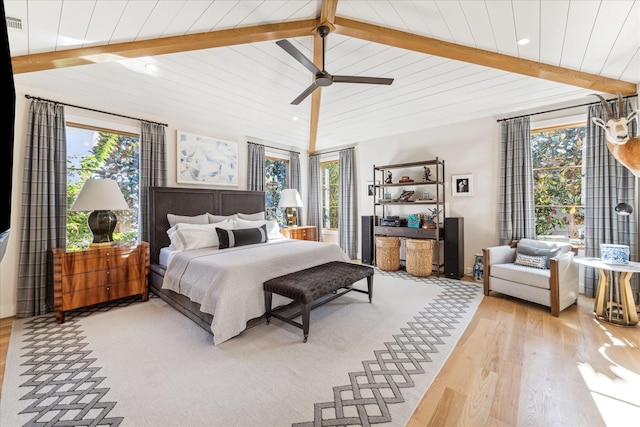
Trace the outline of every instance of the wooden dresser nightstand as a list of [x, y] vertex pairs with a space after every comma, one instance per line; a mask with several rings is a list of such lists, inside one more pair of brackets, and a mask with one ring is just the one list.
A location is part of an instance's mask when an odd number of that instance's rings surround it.
[[65, 320], [65, 311], [134, 295], [141, 295], [143, 301], [148, 301], [149, 246], [147, 242], [140, 242], [131, 244], [117, 244], [113, 246], [87, 249], [82, 251], [67, 252], [65, 248], [59, 248], [53, 249], [54, 277], [54, 308], [57, 322], [62, 324]]
[[281, 229], [282, 234], [286, 237], [290, 239], [305, 240], [318, 241], [318, 235], [316, 226], [299, 226], [295, 227], [286, 227]]

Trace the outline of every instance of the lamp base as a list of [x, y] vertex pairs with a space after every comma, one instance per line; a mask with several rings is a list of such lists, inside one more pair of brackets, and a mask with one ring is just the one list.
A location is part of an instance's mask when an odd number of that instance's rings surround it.
[[117, 217], [112, 211], [106, 210], [98, 210], [91, 213], [88, 218], [88, 224], [93, 234], [93, 241], [90, 246], [93, 247], [108, 246], [113, 243], [113, 232], [115, 229], [117, 222]]
[[287, 227], [297, 227], [297, 208], [295, 207], [288, 207], [285, 209], [285, 213], [287, 222]]

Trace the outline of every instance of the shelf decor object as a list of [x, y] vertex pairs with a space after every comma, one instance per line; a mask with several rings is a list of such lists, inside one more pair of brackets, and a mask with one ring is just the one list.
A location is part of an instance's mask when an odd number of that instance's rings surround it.
[[77, 199], [71, 207], [71, 211], [93, 211], [88, 218], [88, 224], [93, 234], [93, 241], [90, 247], [109, 246], [113, 244], [113, 232], [117, 224], [117, 218], [113, 210], [130, 210], [116, 181], [109, 179], [88, 179], [84, 184]]

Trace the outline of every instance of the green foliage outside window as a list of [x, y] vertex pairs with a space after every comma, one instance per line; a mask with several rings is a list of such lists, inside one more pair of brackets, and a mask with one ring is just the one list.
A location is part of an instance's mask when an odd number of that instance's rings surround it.
[[84, 144], [91, 148], [78, 152], [69, 153], [67, 159], [67, 250], [78, 250], [87, 248], [94, 238], [88, 226], [87, 220], [91, 212], [74, 212], [70, 209], [80, 192], [85, 181], [91, 178], [107, 178], [116, 180], [131, 210], [127, 211], [115, 211], [118, 221], [114, 234], [114, 241], [136, 241], [138, 236], [139, 182], [139, 138], [134, 136], [122, 135], [106, 132], [96, 132], [88, 130], [83, 130]]
[[281, 191], [287, 188], [287, 177], [288, 161], [280, 159], [266, 157], [265, 160], [265, 186], [266, 208], [266, 215], [267, 219], [277, 221], [280, 226], [283, 227], [287, 224], [283, 214], [284, 209], [278, 208]]
[[547, 130], [534, 130], [531, 134], [531, 143], [533, 158], [534, 184], [534, 196], [536, 231], [536, 236], [553, 235], [563, 235], [573, 239], [584, 240], [584, 206], [582, 200], [582, 152], [586, 129], [583, 125], [578, 126]]
[[322, 211], [322, 216], [323, 220], [322, 227], [326, 229], [338, 229], [338, 217], [339, 195], [339, 160], [321, 163], [321, 189]]

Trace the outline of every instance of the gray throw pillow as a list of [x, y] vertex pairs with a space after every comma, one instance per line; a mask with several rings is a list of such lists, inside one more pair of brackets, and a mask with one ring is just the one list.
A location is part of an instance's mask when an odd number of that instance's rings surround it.
[[548, 259], [555, 257], [561, 254], [563, 250], [561, 247], [551, 248], [543, 248], [535, 247], [520, 243], [519, 242], [516, 248], [516, 253], [525, 255], [534, 256], [542, 256], [547, 258], [545, 268], [549, 269], [549, 263]]

